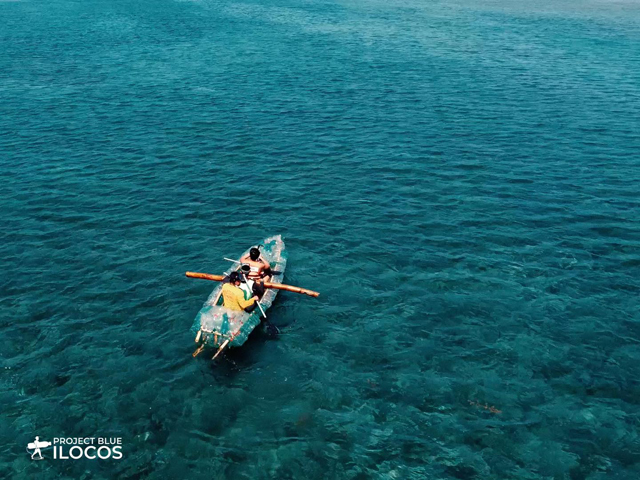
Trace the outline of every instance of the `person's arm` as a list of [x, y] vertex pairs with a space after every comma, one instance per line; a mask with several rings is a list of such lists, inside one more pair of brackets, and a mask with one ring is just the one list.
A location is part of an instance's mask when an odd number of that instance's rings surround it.
[[262, 258], [260, 258], [260, 260], [263, 264], [265, 269], [266, 268], [271, 268], [270, 263], [266, 260]]
[[235, 309], [236, 304], [240, 309], [244, 309], [252, 305], [259, 298], [255, 296], [245, 301], [244, 292], [238, 287], [226, 283], [223, 287], [223, 305], [229, 308]]
[[249, 307], [255, 303], [256, 303], [256, 299], [257, 301], [259, 296], [255, 295], [248, 300], [244, 300], [244, 294], [240, 293], [238, 299], [238, 305], [240, 305], [241, 306], [243, 310], [248, 307]]
[[244, 299], [244, 294], [242, 290], [238, 288], [236, 293], [234, 292], [237, 297], [237, 302], [239, 306], [243, 309], [244, 309], [252, 305], [253, 305], [258, 298], [257, 296], [253, 296], [253, 297], [247, 300]]
[[250, 255], [248, 254], [246, 254], [242, 256], [239, 261], [241, 262], [239, 263], [245, 263], [250, 259]]

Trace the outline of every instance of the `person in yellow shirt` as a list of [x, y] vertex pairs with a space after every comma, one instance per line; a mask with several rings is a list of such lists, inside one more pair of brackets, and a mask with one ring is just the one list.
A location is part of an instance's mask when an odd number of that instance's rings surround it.
[[244, 291], [240, 287], [240, 275], [236, 272], [232, 272], [229, 276], [229, 282], [222, 285], [223, 306], [231, 310], [251, 312], [257, 307], [258, 296], [256, 295], [249, 299], [245, 299]]

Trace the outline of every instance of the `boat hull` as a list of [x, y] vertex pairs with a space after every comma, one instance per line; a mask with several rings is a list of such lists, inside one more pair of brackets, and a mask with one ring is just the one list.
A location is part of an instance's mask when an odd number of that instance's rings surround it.
[[[251, 313], [229, 310], [221, 305], [221, 294], [222, 284], [219, 284], [213, 291], [197, 315], [191, 330], [196, 336], [196, 343], [214, 348], [219, 348], [228, 340], [228, 348], [238, 347], [244, 344], [250, 334], [261, 321], [261, 313], [258, 307]], [[271, 283], [282, 283], [287, 260], [287, 253], [281, 235], [266, 238], [262, 243], [261, 251], [262, 255], [271, 265], [272, 270], [282, 272], [271, 279]], [[266, 312], [277, 296], [278, 290], [268, 288], [259, 303]], [[238, 264], [234, 264], [225, 274], [225, 276], [238, 269]]]

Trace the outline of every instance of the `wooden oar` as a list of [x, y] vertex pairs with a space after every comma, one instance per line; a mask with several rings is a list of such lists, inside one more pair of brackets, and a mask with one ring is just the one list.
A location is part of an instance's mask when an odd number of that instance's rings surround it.
[[229, 344], [230, 340], [231, 339], [227, 339], [221, 346], [214, 356], [213, 355], [212, 360], [215, 360], [227, 345]]
[[[307, 295], [313, 297], [318, 297], [319, 293], [311, 290], [305, 289], [299, 287], [288, 285], [268, 282], [264, 282], [264, 287], [293, 292]], [[192, 278], [196, 278], [214, 281], [223, 281], [225, 277], [224, 275], [216, 275], [204, 273], [190, 272], [186, 272], [186, 276]]]
[[266, 321], [266, 318], [267, 320], [266, 314], [264, 310], [259, 301], [256, 301], [257, 306], [258, 306], [260, 311], [261, 311], [262, 315]]
[[192, 357], [194, 357], [195, 358], [198, 354], [202, 352], [202, 351], [205, 347], [205, 345], [204, 343], [201, 345], [193, 352]]

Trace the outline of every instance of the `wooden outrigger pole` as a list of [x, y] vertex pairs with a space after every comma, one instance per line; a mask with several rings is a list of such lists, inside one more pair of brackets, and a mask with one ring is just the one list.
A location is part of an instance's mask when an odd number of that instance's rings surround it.
[[[319, 293], [314, 291], [294, 286], [282, 284], [268, 282], [264, 282], [264, 287], [269, 288], [293, 292], [307, 295], [313, 297], [318, 297]], [[192, 272], [186, 272], [186, 276], [192, 278], [196, 278], [214, 281], [223, 281], [225, 277], [224, 275], [216, 275], [204, 273]]]

